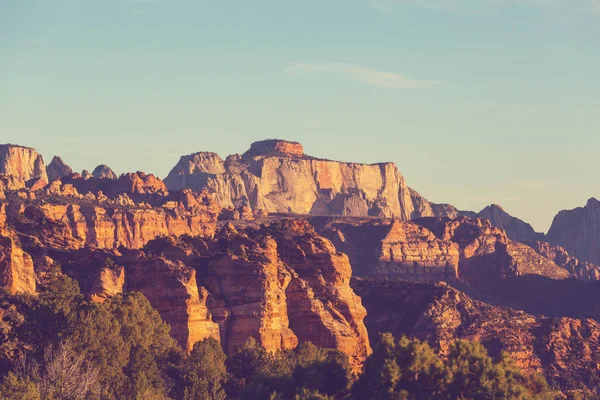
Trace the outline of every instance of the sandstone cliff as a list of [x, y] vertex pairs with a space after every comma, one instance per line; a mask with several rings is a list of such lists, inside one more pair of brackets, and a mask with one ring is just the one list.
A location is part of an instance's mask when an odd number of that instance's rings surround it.
[[171, 191], [186, 188], [197, 190], [206, 189], [215, 194], [218, 202], [225, 208], [237, 208], [249, 205], [255, 212], [304, 214], [395, 217], [406, 220], [422, 216], [454, 216], [459, 212], [451, 206], [431, 204], [407, 186], [404, 178], [393, 163], [385, 163], [368, 165], [324, 160], [305, 155], [299, 143], [275, 140], [252, 143], [250, 150], [243, 155], [231, 155], [224, 161], [214, 153], [198, 153], [182, 157], [164, 181]]
[[48, 180], [45, 164], [41, 155], [37, 153], [34, 149], [15, 145], [0, 145], [0, 173], [12, 177], [18, 182], [24, 183], [33, 180], [39, 179], [47, 184]]
[[132, 261], [125, 260], [127, 275], [128, 289], [142, 292], [159, 312], [164, 320], [171, 325], [171, 334], [184, 348], [190, 351], [195, 343], [209, 337], [219, 338], [219, 327], [213, 320], [206, 304], [208, 293], [204, 290], [199, 290], [196, 281], [196, 271], [188, 266], [181, 262], [166, 260], [159, 257], [129, 256]]
[[554, 220], [546, 238], [546, 241], [564, 248], [572, 255], [583, 261], [585, 261], [600, 265], [600, 201], [594, 198], [590, 198], [585, 206], [571, 210], [564, 210], [558, 213]]
[[12, 233], [0, 228], [0, 289], [11, 294], [30, 294], [32, 295], [36, 293], [36, 277], [33, 262], [31, 256], [23, 251], [16, 242]]
[[198, 287], [207, 294], [206, 305], [219, 329], [221, 341], [225, 350], [230, 354], [249, 337], [255, 338], [270, 351], [294, 348], [300, 342], [309, 341], [321, 347], [336, 348], [348, 354], [356, 367], [371, 351], [363, 322], [365, 311], [360, 300], [349, 287], [351, 268], [346, 256], [336, 251], [331, 242], [317, 235], [306, 222], [293, 221], [279, 225], [239, 231], [230, 224], [223, 227], [213, 241], [187, 237], [158, 239], [145, 246], [144, 252], [154, 254], [160, 253], [161, 257], [196, 268]]
[[337, 248], [347, 254], [350, 258], [355, 275], [363, 277], [389, 278], [423, 282], [452, 281], [458, 277], [459, 261], [459, 246], [455, 243], [438, 239], [433, 233], [419, 225], [406, 221], [396, 220], [392, 221], [365, 219], [347, 219], [332, 217], [327, 218], [315, 217], [310, 219], [320, 233], [331, 239]]
[[564, 279], [574, 276], [567, 265], [561, 265], [523, 244], [509, 240], [504, 231], [491, 225], [488, 220], [462, 217], [456, 219], [440, 218], [423, 218], [410, 221], [398, 221], [328, 217], [314, 217], [309, 219], [321, 233], [331, 239], [338, 249], [348, 254], [357, 276], [366, 277], [403, 279], [418, 282], [430, 282], [445, 281], [451, 283], [465, 283], [476, 286], [487, 286], [499, 280], [517, 276], [534, 275], [555, 279]]

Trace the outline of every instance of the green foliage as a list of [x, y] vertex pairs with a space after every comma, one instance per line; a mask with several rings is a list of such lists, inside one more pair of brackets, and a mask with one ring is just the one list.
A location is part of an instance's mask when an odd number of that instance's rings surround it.
[[31, 381], [28, 377], [21, 377], [10, 371], [7, 376], [2, 381], [0, 385], [0, 392], [3, 400], [41, 400], [40, 394], [35, 383]]
[[[153, 368], [149, 370], [140, 369], [144, 364], [153, 366], [167, 357], [170, 350], [176, 347], [176, 342], [169, 336], [169, 327], [162, 320], [157, 312], [142, 294], [133, 292], [117, 296], [99, 305], [95, 304], [86, 305], [73, 319], [76, 327], [72, 335], [78, 350], [84, 354], [99, 367], [104, 396], [116, 396], [120, 398], [134, 398], [141, 384], [145, 390], [151, 387], [159, 391], [165, 391], [167, 385]], [[130, 356], [137, 357], [130, 361]]]
[[453, 345], [447, 358], [442, 359], [425, 343], [415, 339], [401, 338], [397, 343], [391, 334], [382, 334], [373, 354], [367, 361], [362, 375], [353, 388], [353, 398], [360, 399], [491, 399], [497, 400], [506, 399], [535, 399], [539, 400], [554, 399], [555, 395], [549, 389], [545, 381], [539, 376], [525, 375], [505, 354], [497, 364], [488, 355], [484, 347], [479, 343], [459, 340]]
[[[352, 370], [346, 355], [336, 350], [320, 348], [310, 343], [302, 343], [296, 349], [270, 353], [251, 337], [228, 360], [218, 341], [212, 338], [196, 343], [189, 355], [182, 351], [170, 335], [170, 328], [142, 294], [133, 292], [113, 297], [100, 304], [85, 302], [76, 282], [54, 269], [49, 273], [38, 298], [23, 296], [5, 296], [2, 305], [0, 357], [1, 374], [12, 368], [0, 381], [0, 398], [10, 400], [99, 399], [149, 400], [168, 399], [201, 400], [235, 398], [251, 400], [263, 399], [282, 400], [324, 400], [336, 398], [415, 400], [428, 399], [453, 400], [482, 399], [550, 400], [556, 397], [542, 376], [524, 374], [505, 353], [495, 362], [481, 344], [458, 340], [450, 349], [446, 357], [440, 357], [427, 343], [404, 337], [396, 341], [390, 333], [382, 335], [373, 353], [366, 361], [363, 373], [352, 388]], [[18, 368], [16, 361], [21, 349], [27, 349], [27, 360]], [[106, 265], [114, 264], [110, 258]]]
[[228, 370], [232, 376], [229, 395], [234, 395], [239, 393], [241, 398], [250, 400], [267, 398], [274, 396], [289, 399], [293, 398], [302, 391], [340, 397], [345, 395], [349, 388], [352, 377], [348, 357], [339, 351], [319, 348], [311, 343], [304, 343], [294, 350], [279, 352], [275, 354], [270, 354], [253, 339], [249, 339], [234, 355], [228, 362]]
[[249, 338], [241, 347], [237, 349], [233, 356], [227, 362], [227, 368], [232, 377], [229, 389], [231, 393], [240, 393], [253, 379], [272, 376], [273, 355], [268, 352], [253, 338]]
[[213, 338], [208, 338], [203, 341], [195, 344], [186, 362], [185, 371], [185, 385], [184, 400], [210, 400], [208, 399], [223, 400], [226, 396], [223, 386], [226, 383], [228, 376], [225, 363], [226, 357], [219, 342]]

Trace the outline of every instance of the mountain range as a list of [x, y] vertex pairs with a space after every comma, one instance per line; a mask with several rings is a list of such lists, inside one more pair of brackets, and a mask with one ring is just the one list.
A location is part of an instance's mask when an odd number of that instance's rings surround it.
[[362, 164], [319, 159], [306, 155], [300, 143], [272, 139], [254, 143], [247, 152], [222, 158], [208, 151], [183, 156], [164, 180], [139, 171], [118, 176], [106, 164], [77, 174], [58, 156], [47, 165], [35, 149], [13, 145], [0, 145], [0, 286], [5, 292], [36, 295], [55, 266], [76, 280], [89, 300], [100, 302], [120, 292], [142, 292], [170, 326], [172, 335], [186, 350], [205, 337], [216, 337], [229, 355], [250, 336], [270, 351], [294, 348], [303, 341], [345, 352], [357, 370], [371, 351], [371, 344], [381, 331], [427, 339], [442, 355], [456, 337], [484, 342], [493, 356], [508, 351], [524, 370], [544, 373], [553, 387], [566, 394], [600, 395], [600, 385], [592, 372], [600, 372], [600, 290], [600, 202], [591, 198], [583, 208], [559, 212], [547, 234], [535, 232], [531, 225], [506, 213], [499, 205], [490, 205], [479, 212], [461, 211], [451, 205], [432, 203], [410, 187], [394, 163]]

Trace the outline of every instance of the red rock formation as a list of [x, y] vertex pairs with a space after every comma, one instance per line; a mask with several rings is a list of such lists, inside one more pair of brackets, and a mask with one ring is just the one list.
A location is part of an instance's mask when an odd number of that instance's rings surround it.
[[146, 174], [139, 171], [135, 173], [129, 173], [121, 175], [117, 181], [114, 192], [118, 194], [124, 193], [129, 194], [162, 194], [166, 195], [168, 192], [164, 182], [152, 174]]
[[291, 273], [279, 261], [276, 242], [268, 237], [255, 241], [233, 230], [226, 232], [227, 238], [221, 237], [227, 243], [223, 249], [227, 253], [208, 262], [208, 276], [215, 278], [218, 283], [211, 284], [211, 280], [207, 276], [203, 276], [207, 288], [211, 294], [215, 296], [209, 304], [221, 329], [226, 351], [230, 354], [250, 337], [255, 337], [269, 352], [294, 348], [298, 345], [298, 338], [289, 327], [287, 298], [286, 291], [292, 279]]
[[4, 227], [6, 222], [7, 216], [7, 208], [6, 203], [0, 203], [0, 229]]
[[457, 243], [460, 249], [459, 274], [460, 279], [472, 285], [489, 285], [498, 280], [513, 276], [534, 275], [544, 276], [554, 279], [565, 279], [570, 277], [570, 273], [556, 264], [551, 260], [541, 256], [527, 246], [522, 244], [510, 241], [503, 230], [495, 227], [488, 220], [482, 219], [471, 219], [463, 217], [454, 220], [434, 218], [426, 218], [415, 220], [415, 222], [429, 229], [440, 239]]
[[42, 157], [34, 149], [10, 144], [8, 145], [0, 145], [0, 174], [11, 176], [18, 181], [22, 182], [26, 182], [34, 179], [39, 178], [47, 183], [48, 179], [44, 162]]
[[147, 257], [140, 255], [129, 256], [127, 274], [128, 290], [139, 291], [146, 296], [154, 308], [158, 310], [164, 320], [171, 325], [171, 335], [186, 349], [190, 351], [195, 343], [209, 337], [219, 340], [219, 326], [214, 322], [206, 304], [208, 293], [204, 290], [198, 288], [196, 281], [196, 271], [183, 263], [168, 260], [158, 257]]
[[219, 324], [223, 346], [229, 354], [249, 337], [254, 337], [270, 351], [293, 348], [300, 342], [309, 341], [323, 347], [340, 349], [349, 355], [356, 367], [371, 351], [363, 322], [365, 311], [360, 300], [349, 286], [351, 270], [347, 257], [336, 251], [331, 242], [315, 234], [314, 230], [305, 222], [294, 222], [275, 226], [244, 230], [239, 232], [231, 225], [226, 225], [214, 240], [203, 240], [186, 237], [158, 239], [148, 244], [143, 251], [162, 255], [168, 259], [194, 266], [198, 272], [197, 281], [209, 292], [207, 304], [215, 321]]
[[166, 203], [161, 207], [150, 208], [137, 206], [124, 207], [108, 203], [100, 205], [92, 201], [64, 198], [62, 203], [48, 203], [42, 200], [39, 205], [17, 207], [18, 204], [13, 204], [13, 211], [8, 213], [8, 223], [13, 225], [18, 222], [18, 229], [25, 233], [38, 237], [43, 244], [52, 248], [62, 248], [77, 249], [87, 246], [99, 248], [115, 248], [122, 246], [129, 248], [140, 248], [156, 237], [171, 235], [213, 236], [219, 211], [219, 206], [206, 195], [199, 195], [192, 206], [187, 208], [181, 203], [176, 202]]
[[304, 155], [304, 151], [303, 147], [300, 143], [287, 141], [283, 140], [273, 139], [271, 140], [265, 140], [253, 143], [252, 144], [249, 153], [252, 153], [254, 155], [268, 155], [274, 153], [281, 153], [286, 155], [295, 156], [300, 156]]
[[125, 269], [122, 267], [118, 267], [110, 268], [104, 267], [95, 271], [94, 270], [94, 275], [91, 279], [92, 286], [88, 294], [88, 298], [93, 302], [102, 303], [108, 298], [124, 292], [125, 282]]
[[365, 322], [372, 338], [376, 338], [379, 332], [391, 332], [397, 337], [405, 335], [426, 340], [443, 353], [447, 353], [452, 342], [459, 338], [480, 341], [493, 357], [500, 357], [501, 352], [507, 352], [526, 372], [542, 372], [554, 386], [569, 394], [582, 393], [585, 398], [598, 398], [600, 387], [595, 377], [600, 371], [600, 324], [592, 319], [580, 320], [568, 318], [551, 318], [539, 317], [520, 311], [486, 304], [472, 299], [467, 295], [446, 285], [417, 284], [405, 282], [366, 280], [353, 280], [353, 287], [363, 300], [368, 312]]
[[392, 278], [426, 282], [446, 281], [452, 281], [458, 276], [459, 254], [459, 246], [455, 243], [438, 239], [435, 235], [421, 226], [410, 222], [397, 220], [390, 221], [328, 218], [316, 218], [309, 219], [317, 228], [319, 232], [330, 238], [338, 249], [349, 255], [355, 275], [366, 277]]
[[36, 278], [32, 258], [20, 248], [9, 231], [2, 229], [0, 231], [0, 289], [11, 294], [36, 294]]

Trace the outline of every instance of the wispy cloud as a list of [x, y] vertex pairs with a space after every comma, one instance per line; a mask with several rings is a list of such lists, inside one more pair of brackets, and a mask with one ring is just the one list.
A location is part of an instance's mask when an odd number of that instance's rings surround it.
[[319, 73], [325, 73], [338, 75], [373, 86], [382, 88], [401, 89], [422, 89], [429, 88], [437, 84], [438, 82], [427, 80], [413, 79], [397, 73], [383, 71], [355, 64], [347, 63], [326, 63], [316, 64], [294, 63], [287, 66], [286, 70], [290, 73], [296, 74]]
[[393, 14], [399, 12], [402, 7], [418, 7], [441, 11], [466, 14], [477, 13], [483, 10], [484, 7], [506, 8], [507, 7], [521, 7], [536, 8], [542, 11], [554, 12], [563, 14], [595, 16], [600, 17], [600, 0], [369, 0], [369, 5], [377, 11], [389, 14]]

